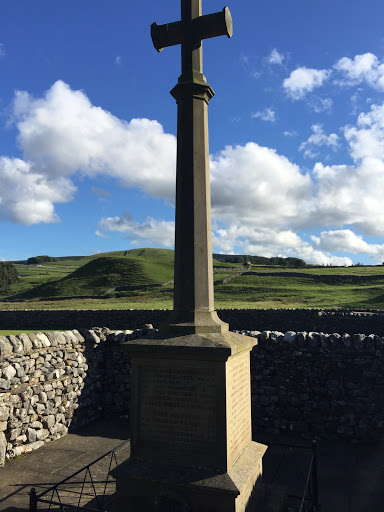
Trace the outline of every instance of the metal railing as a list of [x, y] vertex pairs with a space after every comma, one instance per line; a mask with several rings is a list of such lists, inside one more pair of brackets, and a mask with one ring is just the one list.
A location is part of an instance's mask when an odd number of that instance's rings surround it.
[[[271, 483], [275, 483], [285, 461], [289, 469], [289, 477], [295, 481], [293, 490], [297, 492], [292, 492], [292, 486], [288, 481], [283, 482], [288, 486], [288, 491], [287, 495], [288, 501], [288, 510], [294, 512], [320, 512], [321, 508], [319, 501], [318, 485], [317, 462], [317, 442], [313, 440], [311, 446], [305, 445], [291, 445], [276, 443], [269, 443], [269, 448], [274, 447], [280, 447], [284, 449], [276, 469], [272, 478]], [[301, 456], [305, 452], [309, 452], [309, 463], [307, 459], [304, 464], [303, 461], [300, 465], [298, 459], [299, 451]], [[304, 472], [301, 466], [305, 464], [306, 468]], [[304, 487], [300, 490], [300, 482]]]
[[118, 464], [117, 453], [122, 451], [128, 445], [129, 439], [120, 444], [116, 447], [56, 484], [40, 493], [37, 493], [36, 489], [32, 488], [29, 494], [29, 512], [38, 512], [43, 510], [65, 512], [108, 512], [114, 500], [114, 495], [116, 488], [116, 481], [109, 475], [110, 470]]

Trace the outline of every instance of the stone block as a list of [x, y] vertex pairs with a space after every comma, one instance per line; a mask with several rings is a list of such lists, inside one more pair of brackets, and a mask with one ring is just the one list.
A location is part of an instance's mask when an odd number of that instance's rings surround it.
[[25, 353], [27, 353], [31, 351], [32, 349], [32, 343], [27, 334], [23, 333], [17, 335], [17, 337], [21, 342], [23, 346], [24, 352]]
[[32, 343], [33, 348], [36, 349], [42, 348], [43, 346], [42, 342], [36, 333], [28, 333], [28, 337], [29, 337]]
[[0, 336], [0, 357], [6, 356], [12, 354], [13, 350], [13, 348], [11, 342], [4, 336]]
[[5, 405], [0, 404], [0, 421], [7, 421], [9, 417], [10, 411], [9, 407]]
[[8, 338], [8, 339], [12, 345], [13, 349], [13, 353], [18, 354], [20, 354], [24, 352], [24, 349], [23, 344], [19, 338], [13, 335], [10, 335], [6, 337]]
[[51, 346], [50, 340], [49, 339], [46, 335], [41, 332], [37, 332], [36, 335], [40, 340], [42, 344], [42, 346], [46, 348], [47, 347]]
[[0, 432], [0, 467], [4, 466], [5, 461], [5, 457], [7, 449], [7, 443], [6, 438], [3, 432]]
[[11, 382], [7, 379], [4, 379], [0, 378], [0, 392], [2, 392], [4, 390], [9, 390], [11, 386]]
[[37, 440], [37, 436], [36, 431], [35, 429], [29, 427], [27, 430], [27, 438], [29, 443], [32, 443], [36, 441]]

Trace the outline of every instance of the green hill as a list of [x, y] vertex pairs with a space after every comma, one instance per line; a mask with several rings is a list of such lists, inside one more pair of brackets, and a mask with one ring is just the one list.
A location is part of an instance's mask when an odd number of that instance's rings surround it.
[[13, 299], [31, 299], [40, 297], [83, 296], [102, 295], [118, 286], [150, 284], [160, 284], [173, 279], [173, 264], [164, 256], [162, 261], [150, 259], [113, 256], [93, 257], [85, 264], [63, 278], [58, 280], [45, 283], [14, 296]]
[[[140, 285], [162, 284], [173, 279], [174, 251], [165, 249], [142, 248], [123, 251], [118, 251], [81, 257], [59, 257], [54, 261], [48, 261], [33, 265], [25, 265], [26, 261], [15, 264], [20, 279], [7, 290], [2, 291], [0, 297], [17, 302], [3, 302], [1, 307], [12, 308], [105, 308], [130, 308], [134, 307], [161, 308], [172, 307], [173, 285], [136, 289]], [[244, 268], [244, 263], [220, 262], [214, 259], [215, 307], [323, 307], [384, 308], [384, 266], [326, 267], [308, 266], [299, 270], [285, 266], [252, 264], [251, 268]]]

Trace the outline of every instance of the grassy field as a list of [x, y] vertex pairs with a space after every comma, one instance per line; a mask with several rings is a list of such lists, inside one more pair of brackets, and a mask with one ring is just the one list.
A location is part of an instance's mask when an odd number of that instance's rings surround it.
[[[134, 249], [129, 251], [120, 251], [72, 259], [50, 262], [39, 265], [16, 265], [21, 280], [5, 294], [0, 296], [0, 309], [102, 309], [129, 308], [170, 309], [173, 303], [173, 284], [142, 290], [119, 291], [120, 286], [148, 284], [161, 284], [173, 279], [173, 251], [162, 249]], [[224, 270], [215, 272], [215, 304], [217, 308], [376, 308], [384, 309], [384, 266], [328, 267], [310, 267], [301, 269], [267, 266], [252, 266], [251, 270], [260, 274], [237, 277], [226, 284], [218, 283], [233, 273], [245, 270], [242, 266], [214, 261], [214, 267], [233, 267], [233, 271]], [[1, 301], [7, 297], [17, 302]], [[333, 276], [331, 283], [326, 276]], [[286, 277], [281, 272], [292, 274]]]

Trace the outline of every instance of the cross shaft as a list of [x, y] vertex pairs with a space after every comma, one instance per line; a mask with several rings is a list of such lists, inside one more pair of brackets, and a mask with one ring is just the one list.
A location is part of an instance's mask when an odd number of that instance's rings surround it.
[[171, 92], [178, 106], [176, 189], [175, 254], [174, 287], [174, 308], [168, 322], [162, 326], [162, 331], [174, 334], [225, 332], [229, 326], [219, 319], [214, 309], [212, 250], [210, 187], [209, 170], [208, 116], [207, 106], [214, 93], [207, 83], [203, 74], [202, 51], [202, 40], [221, 35], [232, 36], [232, 21], [228, 7], [218, 13], [202, 16], [202, 0], [181, 0], [181, 21], [159, 26], [155, 23], [150, 27], [155, 48], [159, 51], [168, 46], [181, 44], [182, 72], [177, 84]]

